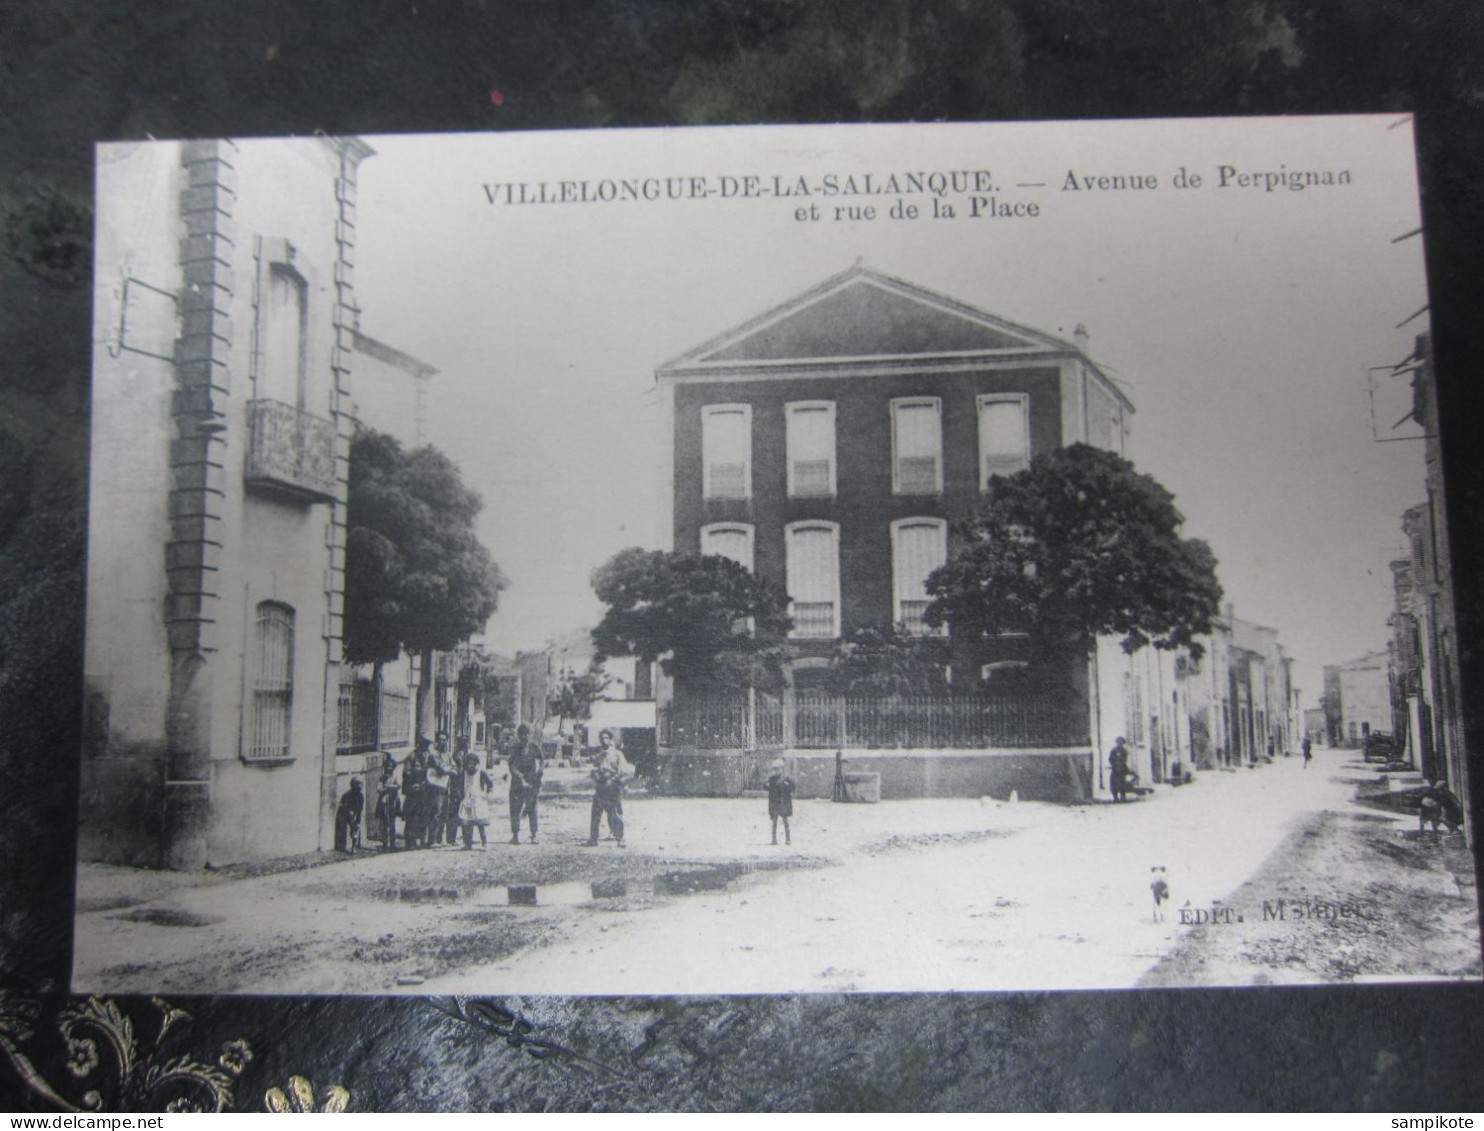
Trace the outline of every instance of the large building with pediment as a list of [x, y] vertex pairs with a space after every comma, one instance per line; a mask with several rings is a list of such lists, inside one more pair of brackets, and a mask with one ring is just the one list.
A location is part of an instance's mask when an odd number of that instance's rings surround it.
[[[973, 514], [992, 476], [1020, 471], [1037, 454], [1080, 441], [1122, 454], [1132, 403], [1087, 354], [1085, 334], [1064, 340], [859, 264], [657, 368], [661, 415], [661, 522], [673, 550], [724, 555], [785, 586], [790, 598], [793, 690], [805, 694], [816, 682], [838, 640], [870, 625], [893, 625], [924, 635], [925, 579], [953, 549], [955, 523]], [[1084, 674], [1080, 711], [1074, 711], [1067, 745], [1078, 747], [1081, 766], [1093, 748], [1095, 711]], [[988, 780], [972, 776], [952, 791], [977, 790]]]

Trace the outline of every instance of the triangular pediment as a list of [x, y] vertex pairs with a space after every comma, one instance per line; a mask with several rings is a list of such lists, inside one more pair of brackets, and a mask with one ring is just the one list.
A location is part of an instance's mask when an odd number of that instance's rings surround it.
[[665, 368], [693, 365], [765, 363], [769, 362], [976, 354], [1039, 353], [1067, 350], [1068, 344], [892, 277], [858, 266], [698, 347]]

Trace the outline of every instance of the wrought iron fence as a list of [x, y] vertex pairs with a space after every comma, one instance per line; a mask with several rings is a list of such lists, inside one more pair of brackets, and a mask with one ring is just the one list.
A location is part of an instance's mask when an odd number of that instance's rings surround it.
[[852, 697], [802, 695], [786, 698], [757, 694], [684, 698], [658, 711], [659, 744], [698, 749], [756, 749], [760, 748], [1003, 749], [1079, 746], [1089, 743], [1086, 707], [1043, 697]]
[[344, 754], [365, 752], [383, 747], [407, 745], [411, 740], [412, 718], [411, 701], [409, 693], [386, 689], [369, 680], [363, 679], [340, 685], [337, 703], [337, 753]]
[[406, 745], [412, 741], [412, 720], [411, 697], [409, 693], [383, 689], [381, 697], [379, 745], [383, 747]]

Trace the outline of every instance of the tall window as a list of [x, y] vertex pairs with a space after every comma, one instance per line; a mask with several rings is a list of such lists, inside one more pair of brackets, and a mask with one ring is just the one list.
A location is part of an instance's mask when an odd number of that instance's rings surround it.
[[290, 757], [290, 729], [293, 679], [294, 609], [276, 602], [262, 602], [257, 607], [254, 656], [251, 680], [250, 729], [245, 755], [248, 761], [284, 760]]
[[257, 393], [260, 398], [270, 399], [305, 408], [305, 314], [307, 287], [303, 276], [285, 264], [272, 262], [265, 273], [260, 312], [260, 352]]
[[745, 524], [714, 524], [702, 527], [700, 545], [702, 554], [721, 556], [737, 563], [750, 571], [754, 570], [754, 534], [752, 526]]
[[941, 634], [945, 630], [932, 628], [923, 622], [923, 615], [929, 602], [926, 590], [926, 581], [930, 573], [947, 561], [947, 528], [944, 520], [925, 518], [910, 518], [894, 522], [891, 527], [893, 562], [893, 620], [913, 635]]
[[836, 459], [835, 404], [827, 401], [791, 402], [786, 409], [786, 438], [788, 469], [788, 492], [790, 496], [833, 496], [836, 490], [835, 463]]
[[942, 490], [942, 449], [941, 402], [936, 398], [910, 398], [891, 401], [893, 429], [893, 492], [900, 495], [927, 495], [940, 494]]
[[1027, 468], [1030, 462], [1028, 411], [1028, 396], [1024, 394], [997, 394], [981, 396], [977, 399], [980, 460], [980, 488], [984, 489], [992, 476], [1013, 474]]
[[840, 635], [839, 527], [836, 523], [811, 521], [790, 524], [786, 528], [786, 584], [791, 601], [789, 611], [794, 623], [790, 636], [799, 639], [833, 639]]
[[728, 498], [745, 499], [751, 496], [751, 408], [746, 405], [706, 405], [702, 411], [703, 490], [705, 498]]

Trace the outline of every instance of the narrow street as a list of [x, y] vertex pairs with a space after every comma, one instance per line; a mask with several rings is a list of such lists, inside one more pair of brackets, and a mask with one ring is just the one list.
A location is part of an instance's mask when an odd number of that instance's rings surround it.
[[[1415, 820], [1355, 805], [1356, 783], [1376, 776], [1348, 762], [1349, 753], [1320, 749], [1310, 770], [1295, 757], [1250, 770], [1206, 774], [1188, 787], [1160, 787], [1142, 802], [1072, 806], [967, 800], [906, 801], [854, 806], [799, 802], [792, 848], [769, 845], [765, 801], [631, 797], [629, 847], [580, 848], [588, 815], [584, 799], [554, 797], [544, 802], [541, 844], [514, 847], [497, 834], [487, 853], [448, 849], [376, 854], [271, 875], [178, 877], [91, 865], [81, 870], [75, 989], [114, 992], [617, 994], [1118, 988], [1142, 984], [1211, 984], [1479, 976], [1474, 888], [1457, 882], [1459, 846], [1415, 837]], [[1367, 917], [1326, 922], [1264, 921], [1262, 905], [1280, 899], [1362, 907]], [[1150, 868], [1166, 866], [1173, 895], [1164, 923], [1151, 921]], [[1357, 828], [1379, 846], [1367, 857], [1348, 841]], [[519, 905], [518, 885], [535, 886], [535, 906]], [[1358, 933], [1386, 940], [1368, 947], [1350, 936]], [[1331, 947], [1348, 947], [1344, 961], [1330, 962]]]

